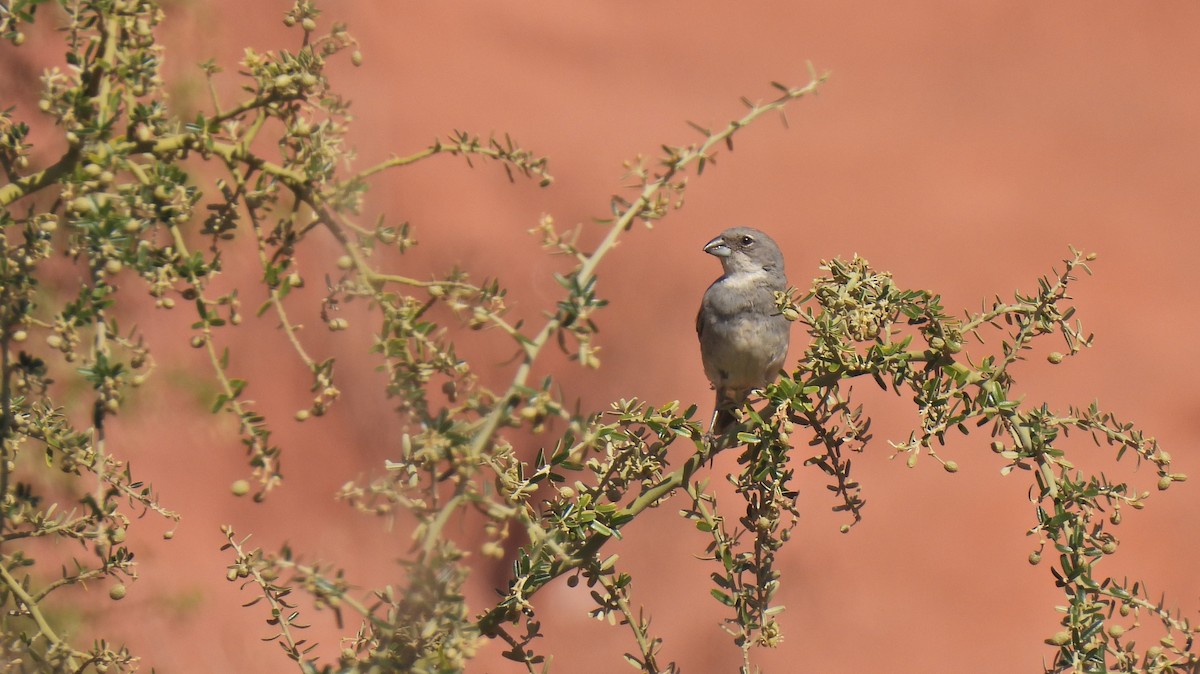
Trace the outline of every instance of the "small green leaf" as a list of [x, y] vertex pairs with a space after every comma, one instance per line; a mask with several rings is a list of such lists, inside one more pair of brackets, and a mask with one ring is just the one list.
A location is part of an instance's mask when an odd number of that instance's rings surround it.
[[734, 601], [730, 596], [718, 589], [715, 588], [710, 590], [711, 595], [724, 605], [732, 607], [734, 606]]

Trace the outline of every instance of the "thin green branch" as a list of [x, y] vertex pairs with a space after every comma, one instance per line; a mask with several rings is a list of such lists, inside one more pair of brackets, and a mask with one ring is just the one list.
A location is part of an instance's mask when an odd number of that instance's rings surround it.
[[425, 149], [411, 155], [391, 158], [364, 170], [350, 177], [349, 181], [355, 181], [364, 179], [391, 168], [409, 165], [442, 152], [444, 148], [440, 143], [437, 143]]
[[36, 172], [0, 188], [0, 207], [5, 207], [19, 199], [32, 194], [48, 186], [55, 184], [61, 178], [74, 169], [80, 157], [80, 151], [78, 146], [72, 146], [62, 157], [52, 165], [40, 171]]
[[[659, 667], [656, 657], [660, 641], [649, 635], [649, 620], [642, 617], [640, 613], [636, 616], [629, 602], [625, 589], [616, 586], [610, 574], [598, 574], [596, 578], [614, 600], [632, 633], [641, 655], [640, 665], [644, 674], [658, 674], [664, 671]], [[670, 672], [674, 671], [674, 667], [669, 665], [665, 671]]]
[[76, 656], [77, 652], [64, 642], [50, 625], [41, 611], [35, 598], [31, 597], [24, 589], [19, 581], [11, 575], [3, 563], [0, 563], [0, 577], [14, 595], [24, 607], [29, 616], [33, 619], [41, 634], [55, 647], [66, 648], [72, 652], [66, 658], [66, 663], [71, 670], [76, 670], [79, 666]]

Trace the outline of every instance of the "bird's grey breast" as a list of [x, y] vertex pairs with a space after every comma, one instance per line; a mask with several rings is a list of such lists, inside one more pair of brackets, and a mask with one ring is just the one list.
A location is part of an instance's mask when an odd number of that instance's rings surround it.
[[787, 353], [789, 322], [776, 311], [774, 297], [775, 290], [782, 290], [785, 282], [778, 275], [760, 272], [748, 274], [734, 274], [720, 278], [706, 290], [697, 327], [700, 335], [706, 373], [712, 382], [734, 387], [757, 387], [773, 376]]

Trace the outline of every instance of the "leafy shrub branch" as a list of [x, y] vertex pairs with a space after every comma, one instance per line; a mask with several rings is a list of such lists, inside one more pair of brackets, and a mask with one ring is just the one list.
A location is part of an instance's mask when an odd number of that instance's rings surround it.
[[[9, 106], [0, 118], [0, 341], [0, 657], [12, 671], [133, 671], [138, 657], [101, 639], [85, 647], [55, 624], [48, 599], [102, 583], [118, 601], [137, 570], [124, 539], [136, 516], [150, 511], [172, 523], [179, 519], [104, 439], [132, 388], [145, 384], [156, 363], [139, 332], [121, 327], [119, 302], [147, 301], [166, 314], [188, 313], [192, 346], [207, 353], [219, 390], [211, 410], [236, 418], [252, 479], [235, 488], [262, 499], [281, 484], [282, 451], [231, 364], [222, 336], [242, 322], [244, 297], [265, 296], [256, 313], [273, 315], [286, 344], [311, 374], [311, 403], [295, 414], [299, 422], [324, 415], [339, 398], [334, 356], [314, 353], [288, 312], [307, 279], [326, 278], [319, 316], [331, 332], [352, 329], [335, 308], [351, 300], [368, 304], [373, 351], [387, 379], [383, 389], [406, 426], [395, 455], [374, 480], [347, 483], [336, 496], [364, 513], [411, 522], [412, 548], [398, 583], [363, 591], [335, 564], [306, 560], [301, 551], [257, 549], [227, 526], [228, 580], [243, 584], [287, 657], [303, 672], [460, 671], [493, 642], [530, 673], [548, 666], [539, 646], [538, 592], [550, 583], [585, 584], [595, 604], [591, 614], [628, 627], [634, 650], [625, 659], [642, 672], [676, 672], [609, 543], [648, 510], [669, 504], [706, 536], [714, 599], [727, 608], [726, 628], [749, 673], [755, 648], [781, 645], [778, 555], [795, 530], [798, 468], [823, 473], [846, 532], [869, 511], [851, 461], [871, 443], [870, 416], [851, 394], [850, 383], [867, 378], [913, 403], [920, 423], [891, 450], [913, 467], [926, 455], [953, 474], [959, 465], [937, 454], [948, 436], [985, 433], [1003, 474], [1030, 480], [1032, 564], [1044, 563], [1063, 596], [1061, 631], [1047, 638], [1051, 672], [1171, 672], [1197, 669], [1193, 624], [1148, 595], [1144, 584], [1107, 577], [1098, 564], [1120, 547], [1114, 532], [1125, 509], [1144, 508], [1150, 492], [1078, 468], [1063, 441], [1072, 431], [1089, 435], [1120, 458], [1153, 464], [1159, 490], [1185, 479], [1154, 440], [1095, 404], [1059, 410], [1014, 393], [1013, 366], [1046, 337], [1062, 340], [1052, 365], [1090, 345], [1067, 293], [1093, 256], [1075, 251], [1033, 290], [959, 316], [947, 312], [935, 292], [903, 288], [862, 259], [831, 260], [809, 289], [779, 294], [778, 310], [808, 331], [808, 347], [725, 437], [705, 433], [693, 405], [621, 400], [602, 410], [584, 410], [537, 367], [547, 347], [556, 346], [586, 369], [600, 367], [594, 317], [607, 303], [596, 291], [600, 265], [632, 226], [656, 222], [683, 205], [690, 175], [700, 175], [745, 127], [820, 89], [824, 75], [797, 87], [776, 84], [774, 99], [744, 102], [744, 115], [713, 130], [692, 123], [701, 139], [625, 165], [631, 189], [613, 197], [596, 227], [561, 230], [549, 215], [531, 227], [548, 253], [566, 259], [559, 298], [538, 325], [510, 322], [501, 280], [476, 280], [460, 268], [424, 280], [401, 273], [417, 238], [408, 223], [361, 222], [369, 178], [445, 155], [501, 166], [510, 178], [552, 184], [546, 160], [509, 139], [459, 131], [365, 169], [355, 169], [345, 137], [351, 119], [326, 70], [332, 58], [362, 64], [356, 41], [340, 23], [324, 28], [314, 3], [298, 0], [283, 19], [298, 37], [294, 50], [246, 51], [235, 76], [243, 84], [239, 100], [221, 98], [222, 65], [203, 63], [211, 101], [186, 119], [168, 105], [160, 72], [163, 49], [154, 36], [165, 12], [151, 0], [11, 0], [0, 4], [0, 37], [21, 48], [36, 20], [65, 28], [66, 68], [47, 67], [35, 111]], [[491, 389], [454, 344], [461, 331], [486, 329], [517, 354], [507, 385]], [[304, 638], [301, 611], [312, 606], [356, 625], [332, 658]], [[494, 605], [469, 607], [462, 588], [473, 570], [511, 557], [512, 574]], [[59, 129], [65, 150], [40, 169], [28, 141], [31, 123]], [[726, 477], [740, 503], [719, 503], [707, 469], [721, 452], [736, 452], [739, 471]], [[37, 570], [38, 538], [73, 542], [87, 553], [65, 556], [58, 575]], [[323, 230], [341, 247], [333, 270], [303, 254], [305, 241]], [[260, 269], [261, 282], [250, 289], [214, 283], [231, 261]], [[482, 522], [482, 541], [456, 536], [448, 525], [467, 516]], [[1140, 649], [1130, 636], [1144, 621], [1158, 624], [1159, 643]], [[64, 394], [55, 382], [84, 381], [87, 400]]]

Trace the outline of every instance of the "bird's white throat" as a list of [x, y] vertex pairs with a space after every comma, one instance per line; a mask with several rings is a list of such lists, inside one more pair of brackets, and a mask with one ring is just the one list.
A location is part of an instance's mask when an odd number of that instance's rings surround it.
[[762, 268], [754, 271], [741, 271], [732, 273], [727, 275], [722, 279], [721, 284], [727, 287], [734, 288], [744, 288], [759, 285], [763, 282], [771, 279], [771, 274]]

